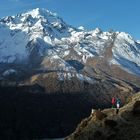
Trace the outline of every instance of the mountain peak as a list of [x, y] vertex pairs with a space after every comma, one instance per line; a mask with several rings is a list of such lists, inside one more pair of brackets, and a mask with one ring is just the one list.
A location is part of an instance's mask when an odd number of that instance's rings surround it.
[[32, 15], [33, 18], [37, 17], [41, 15], [42, 9], [37, 8], [35, 9], [34, 9], [30, 11], [29, 11], [26, 13]]
[[32, 15], [33, 18], [37, 18], [41, 16], [55, 16], [58, 14], [54, 13], [53, 13], [46, 9], [42, 8], [35, 8], [37, 9], [33, 9], [24, 13], [26, 15], [27, 14]]
[[95, 32], [99, 33], [100, 31], [101, 33], [101, 29], [99, 28], [95, 28]]

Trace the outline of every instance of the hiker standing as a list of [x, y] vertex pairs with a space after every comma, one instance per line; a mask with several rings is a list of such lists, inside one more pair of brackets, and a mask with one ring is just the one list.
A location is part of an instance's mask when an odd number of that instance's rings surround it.
[[115, 99], [116, 98], [112, 97], [112, 108], [116, 107], [115, 106]]
[[120, 104], [120, 99], [118, 97], [116, 100], [116, 114], [120, 113], [119, 112]]

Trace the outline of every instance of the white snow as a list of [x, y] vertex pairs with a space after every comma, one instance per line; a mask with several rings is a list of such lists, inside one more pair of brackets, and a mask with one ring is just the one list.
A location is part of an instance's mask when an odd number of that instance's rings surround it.
[[[112, 50], [113, 56], [109, 63], [118, 65], [122, 68], [136, 74], [140, 75], [140, 41], [136, 41], [128, 34], [124, 32], [114, 32], [116, 35], [114, 40], [112, 33], [110, 32], [104, 32], [97, 28], [95, 30], [89, 31], [84, 30], [83, 26], [80, 26], [79, 29], [76, 29], [71, 26], [67, 24], [59, 17], [55, 13], [51, 13], [51, 12], [45, 9], [41, 9], [37, 8], [22, 14], [15, 16], [5, 18], [0, 20], [0, 62], [7, 63], [20, 62], [24, 62], [28, 59], [29, 55], [33, 49], [33, 47], [39, 47], [39, 54], [44, 58], [48, 57], [49, 61], [54, 64], [56, 68], [70, 71], [75, 69], [65, 62], [65, 58], [71, 56], [71, 59], [78, 60], [78, 61], [86, 64], [88, 58], [98, 57], [104, 57], [104, 53], [109, 43], [114, 42]], [[33, 46], [27, 51], [27, 44], [31, 41], [35, 40]], [[82, 80], [81, 74], [76, 76]], [[88, 78], [82, 77], [87, 80], [90, 81]]]
[[111, 61], [111, 63], [118, 65], [119, 65], [125, 70], [126, 70], [131, 73], [138, 74], [139, 76], [140, 72], [140, 47], [137, 46], [135, 42], [130, 35], [127, 34], [123, 32], [122, 32], [118, 34], [116, 39], [114, 45], [112, 52], [113, 52], [113, 57]]
[[95, 82], [96, 81], [92, 78], [85, 76], [82, 74], [71, 71], [72, 72], [66, 71], [68, 72], [61, 72], [57, 73], [59, 81], [60, 80], [61, 81], [68, 80], [72, 80], [72, 78], [78, 78], [80, 82], [81, 80], [83, 83], [83, 81], [87, 82], [91, 84], [94, 84]]
[[136, 40], [138, 41], [136, 42], [140, 44], [140, 40]]
[[85, 30], [83, 26], [79, 26], [78, 29], [84, 31]]
[[18, 59], [25, 59], [27, 57], [25, 45], [26, 46], [28, 42], [28, 36], [25, 35], [24, 32], [18, 32], [14, 34], [16, 35], [12, 36], [10, 34], [11, 30], [6, 27], [2, 28], [0, 28], [0, 37], [1, 35], [0, 42], [0, 62], [5, 62], [12, 63], [18, 56]]
[[96, 28], [96, 29], [92, 31], [92, 36], [94, 36], [99, 35], [102, 31], [98, 28]]
[[129, 43], [134, 45], [134, 41], [132, 37], [128, 34], [124, 32], [120, 32], [117, 37], [118, 39], [122, 39], [126, 41], [126, 42], [130, 42]]
[[52, 41], [50, 37], [49, 36], [45, 36], [44, 39], [45, 42], [51, 45], [52, 45]]

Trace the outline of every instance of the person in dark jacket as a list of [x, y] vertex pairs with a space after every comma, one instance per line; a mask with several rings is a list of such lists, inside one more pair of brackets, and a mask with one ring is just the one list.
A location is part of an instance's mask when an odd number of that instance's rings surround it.
[[117, 98], [116, 101], [116, 114], [118, 114], [119, 113], [120, 105], [121, 102], [119, 98]]

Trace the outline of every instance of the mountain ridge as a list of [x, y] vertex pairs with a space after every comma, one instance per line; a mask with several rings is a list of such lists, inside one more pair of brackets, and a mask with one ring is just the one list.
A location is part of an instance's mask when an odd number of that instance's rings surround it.
[[[65, 23], [62, 18], [60, 18], [55, 14], [52, 13], [47, 10], [38, 8], [32, 10], [25, 13], [19, 14], [15, 16], [11, 16], [4, 18], [0, 20], [0, 33], [2, 37], [0, 40], [0, 63], [1, 67], [0, 72], [1, 72], [0, 76], [2, 80], [15, 80], [20, 84], [35, 84], [37, 83], [46, 88], [46, 92], [55, 89], [66, 92], [67, 87], [72, 90], [71, 83], [78, 83], [78, 88], [74, 87], [76, 91], [80, 92], [80, 88], [87, 83], [89, 87], [88, 88], [92, 87], [96, 84], [100, 84], [104, 82], [112, 82], [111, 85], [116, 88], [125, 84], [125, 88], [128, 88], [126, 91], [131, 91], [128, 87], [131, 87], [133, 85], [132, 89], [139, 89], [140, 65], [139, 61], [140, 57], [140, 44], [134, 40], [129, 34], [122, 32], [104, 32], [97, 28], [91, 31], [86, 31], [82, 29], [77, 29]], [[52, 79], [58, 81], [58, 85], [54, 84], [50, 84], [50, 89], [46, 82], [50, 83]], [[119, 79], [121, 84], [116, 85], [116, 84]], [[62, 84], [64, 86], [59, 86]]]
[[[93, 110], [93, 111], [89, 117], [82, 120], [80, 124], [79, 124], [74, 132], [64, 140], [87, 140], [91, 139], [100, 140], [104, 139], [105, 140], [111, 139], [116, 140], [125, 140], [134, 139], [138, 140], [140, 137], [139, 132], [140, 122], [138, 118], [139, 118], [140, 112], [140, 92], [132, 96], [127, 100], [125, 105], [122, 107], [120, 109], [118, 114], [115, 113], [115, 109], [110, 108], [99, 111], [100, 110]], [[129, 132], [129, 136], [128, 134]]]

